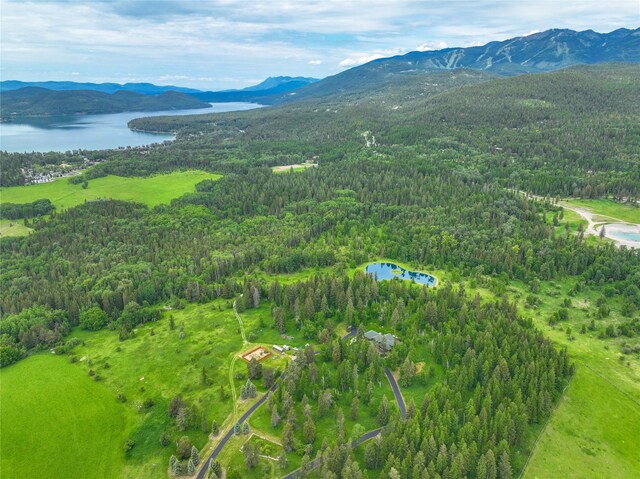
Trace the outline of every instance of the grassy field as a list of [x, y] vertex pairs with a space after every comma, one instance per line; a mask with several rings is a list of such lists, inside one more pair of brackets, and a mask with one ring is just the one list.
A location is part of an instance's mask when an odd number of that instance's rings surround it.
[[2, 202], [22, 204], [32, 202], [39, 199], [50, 199], [58, 211], [62, 209], [74, 207], [87, 201], [107, 198], [139, 202], [152, 206], [169, 202], [173, 199], [193, 191], [196, 184], [205, 179], [217, 179], [221, 176], [201, 171], [177, 171], [172, 173], [147, 177], [128, 177], [108, 176], [90, 180], [86, 189], [79, 184], [71, 184], [68, 178], [61, 178], [49, 183], [1, 188], [0, 197]]
[[[1, 432], [3, 477], [92, 478], [164, 478], [170, 455], [175, 453], [174, 441], [186, 434], [200, 450], [208, 443], [208, 430], [214, 418], [223, 432], [231, 427], [233, 406], [230, 379], [238, 394], [246, 379], [247, 364], [241, 359], [235, 361], [234, 373], [230, 374], [231, 359], [260, 343], [271, 350], [274, 343], [284, 343], [278, 333], [267, 325], [271, 316], [269, 302], [242, 313], [245, 330], [254, 342], [244, 346], [235, 316], [227, 299], [205, 304], [192, 304], [181, 310], [165, 311], [159, 321], [139, 326], [134, 337], [121, 342], [116, 331], [89, 332], [76, 329], [70, 334], [84, 343], [75, 347], [69, 358], [47, 354], [36, 355], [2, 371], [2, 427]], [[202, 432], [200, 419], [196, 428], [179, 431], [167, 413], [169, 401], [179, 393], [188, 405], [195, 405], [203, 416], [207, 432]], [[261, 363], [265, 366], [283, 371], [290, 357], [274, 354]], [[255, 400], [238, 401], [237, 413], [242, 415]], [[122, 448], [128, 438], [136, 444], [126, 460]], [[34, 441], [43, 437], [48, 439], [41, 455]], [[164, 432], [170, 436], [170, 446], [161, 447], [160, 438]], [[286, 341], [292, 345], [303, 345], [302, 338]], [[141, 407], [144, 401], [151, 399], [154, 405], [147, 409]], [[74, 444], [68, 451], [61, 447], [68, 439]], [[82, 456], [82, 465], [72, 462], [75, 456]], [[174, 317], [175, 329], [169, 327], [169, 315]], [[126, 403], [117, 402], [118, 393], [126, 397]], [[20, 455], [22, 450], [37, 451], [29, 456]], [[38, 433], [26, 434], [25, 430], [38, 427]], [[259, 393], [265, 390], [262, 381], [257, 381]], [[205, 385], [202, 380], [203, 368], [209, 381]], [[90, 447], [76, 446], [90, 441]], [[223, 400], [220, 395], [221, 387], [226, 395]], [[35, 471], [25, 475], [16, 471]], [[98, 461], [101, 465], [92, 465], [91, 461]]]
[[571, 479], [586, 478], [605, 478], [630, 479], [639, 477], [640, 468], [640, 406], [609, 383], [583, 366], [578, 366], [576, 374], [544, 432], [531, 458], [524, 477], [530, 479], [540, 479], [562, 477]]
[[1, 423], [0, 469], [3, 479], [49, 479], [120, 478], [125, 459], [122, 448], [131, 419], [131, 412], [117, 401], [107, 387], [94, 381], [80, 369], [72, 366], [66, 358], [43, 352], [0, 371]]
[[[640, 462], [634, 452], [640, 449], [640, 358], [636, 355], [623, 355], [622, 350], [623, 343], [638, 344], [640, 338], [598, 338], [599, 331], [610, 324], [616, 325], [629, 320], [620, 314], [621, 301], [618, 297], [606, 298], [606, 304], [612, 309], [608, 317], [595, 320], [596, 331], [589, 331], [588, 326], [596, 317], [597, 301], [602, 295], [601, 289], [586, 289], [573, 296], [568, 295], [576, 280], [567, 280], [560, 282], [543, 282], [537, 295], [541, 302], [535, 309], [525, 306], [525, 298], [530, 292], [527, 286], [513, 281], [507, 291], [512, 299], [517, 299], [523, 315], [532, 319], [537, 328], [558, 345], [567, 348], [577, 367], [577, 373], [544, 430], [523, 477], [529, 479], [558, 478], [558, 471], [563, 471], [563, 477], [586, 478], [637, 477], [640, 472]], [[548, 324], [549, 317], [561, 307], [566, 299], [570, 299], [569, 320], [553, 325]], [[580, 332], [583, 325], [588, 329], [584, 334]], [[571, 333], [567, 335], [567, 328], [571, 328]]]
[[33, 229], [24, 226], [23, 220], [0, 220], [0, 238], [5, 237], [21, 236], [25, 236], [29, 234]]
[[612, 200], [602, 199], [585, 200], [583, 199], [574, 199], [570, 200], [563, 200], [567, 203], [573, 206], [586, 209], [596, 214], [632, 223], [640, 224], [640, 207], [634, 207], [629, 205], [616, 202]]
[[[127, 434], [136, 444], [124, 469], [128, 477], [145, 478], [163, 477], [170, 455], [175, 453], [174, 442], [186, 434], [199, 449], [206, 444], [208, 437], [199, 427], [182, 432], [177, 429], [167, 414], [167, 406], [172, 398], [180, 393], [187, 404], [194, 404], [205, 417], [205, 422], [209, 427], [214, 418], [221, 426], [232, 410], [228, 370], [233, 355], [242, 350], [242, 341], [238, 331], [238, 324], [231, 309], [226, 309], [226, 302], [219, 301], [202, 305], [189, 305], [183, 310], [165, 312], [161, 320], [138, 327], [135, 338], [121, 342], [114, 331], [102, 331], [95, 333], [76, 331], [74, 336], [84, 340], [86, 345], [75, 348], [74, 355], [80, 359], [74, 366], [88, 371], [93, 370], [102, 377], [102, 381], [110, 390], [114, 399], [118, 392], [127, 396], [126, 405], [137, 417]], [[140, 404], [147, 399], [152, 399], [155, 404], [148, 411], [138, 412]], [[159, 440], [163, 432], [171, 437], [171, 444], [163, 449]], [[169, 328], [169, 314], [174, 316], [175, 330]], [[205, 385], [202, 381], [203, 367], [210, 382]], [[219, 393], [222, 386], [227, 396], [222, 400]], [[184, 339], [179, 339], [183, 327]]]

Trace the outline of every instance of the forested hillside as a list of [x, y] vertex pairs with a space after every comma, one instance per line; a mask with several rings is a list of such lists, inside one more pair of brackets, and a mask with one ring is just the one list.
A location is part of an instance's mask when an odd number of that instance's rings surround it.
[[27, 87], [16, 90], [1, 92], [1, 106], [0, 115], [4, 122], [14, 117], [88, 114], [100, 114], [115, 113], [127, 111], [151, 111], [202, 108], [206, 108], [210, 105], [187, 94], [173, 91], [167, 91], [155, 95], [151, 95], [121, 90], [111, 93], [87, 90], [57, 91], [36, 87]]
[[[354, 96], [340, 94], [320, 102], [309, 101], [285, 107], [215, 116], [140, 119], [131, 122], [136, 128], [175, 131], [189, 144], [188, 160], [203, 166], [213, 159], [218, 167], [230, 167], [230, 158], [241, 157], [263, 165], [284, 164], [316, 156], [324, 163], [365, 151], [368, 137], [370, 149], [393, 156], [423, 156], [454, 166], [472, 176], [543, 195], [572, 195], [588, 197], [614, 196], [638, 198], [640, 179], [640, 89], [639, 66], [620, 64], [592, 67], [576, 67], [558, 72], [489, 81], [487, 75], [463, 70], [452, 73], [423, 74], [395, 78], [367, 95], [359, 93]], [[197, 153], [211, 145], [215, 148], [205, 156]], [[168, 149], [179, 151], [182, 143], [178, 141]], [[103, 165], [109, 171], [115, 171], [117, 163]]]

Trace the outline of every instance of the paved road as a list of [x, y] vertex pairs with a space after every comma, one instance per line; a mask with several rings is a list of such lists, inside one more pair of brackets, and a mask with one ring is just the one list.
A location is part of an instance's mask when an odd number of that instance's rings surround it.
[[357, 328], [353, 328], [349, 330], [349, 331], [346, 335], [341, 338], [343, 342], [350, 338], [356, 336], [357, 332]]
[[[197, 479], [204, 479], [211, 461], [215, 459], [225, 445], [232, 436], [234, 432], [232, 427], [225, 435], [208, 458], [207, 459], [197, 476]], [[238, 423], [242, 423], [246, 421], [256, 409], [262, 405], [279, 385], [279, 381], [285, 377], [286, 373], [283, 373], [270, 389], [253, 405], [252, 405], [248, 411], [244, 413], [238, 421]]]
[[385, 366], [385, 374], [392, 388], [394, 395], [402, 416], [402, 419], [405, 420], [406, 418], [406, 408], [403, 397], [401, 393], [398, 385], [390, 370]]

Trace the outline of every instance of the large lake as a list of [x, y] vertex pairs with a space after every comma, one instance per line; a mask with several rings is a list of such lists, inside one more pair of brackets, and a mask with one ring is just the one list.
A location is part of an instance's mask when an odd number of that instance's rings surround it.
[[113, 114], [61, 116], [23, 118], [0, 124], [0, 150], [12, 152], [30, 152], [65, 151], [77, 149], [107, 149], [130, 146], [140, 146], [171, 139], [172, 135], [131, 131], [127, 126], [128, 121], [136, 118], [167, 115], [188, 115], [253, 109], [263, 106], [252, 103], [236, 103], [213, 103], [211, 108], [146, 112], [129, 112]]

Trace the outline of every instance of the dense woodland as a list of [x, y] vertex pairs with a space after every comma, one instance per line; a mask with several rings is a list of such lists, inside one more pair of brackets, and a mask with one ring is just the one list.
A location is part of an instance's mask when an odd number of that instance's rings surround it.
[[[362, 469], [381, 471], [381, 477], [436, 478], [488, 477], [506, 479], [513, 477], [518, 450], [528, 447], [528, 424], [541, 422], [547, 417], [573, 370], [565, 350], [558, 352], [529, 323], [517, 317], [515, 306], [506, 301], [486, 304], [448, 286], [434, 292], [401, 281], [381, 282], [361, 273], [350, 280], [345, 277], [316, 276], [308, 281], [283, 286], [276, 282], [270, 286], [268, 296], [273, 302], [273, 326], [282, 330], [289, 321], [296, 324], [310, 337], [318, 337], [322, 345], [318, 353], [308, 346], [288, 368], [281, 385], [268, 403], [272, 426], [281, 437], [285, 451], [296, 450], [302, 457], [302, 471], [308, 470], [311, 459], [320, 458], [320, 478], [362, 478]], [[384, 397], [380, 401], [373, 399], [372, 392], [384, 379], [384, 364], [400, 369], [400, 382], [404, 387], [415, 381], [429, 382], [429, 374], [425, 369], [416, 377], [416, 364], [428, 355], [444, 369], [444, 377], [419, 405], [409, 401], [406, 423]], [[386, 428], [380, 439], [367, 442], [364, 464], [358, 465], [351, 452], [349, 434], [345, 427], [345, 416], [354, 420], [372, 412], [376, 415], [378, 426]], [[373, 345], [362, 338], [364, 324], [394, 330], [402, 340], [384, 362]], [[335, 323], [345, 321], [360, 329], [355, 342], [342, 341], [334, 335]], [[335, 440], [316, 436], [316, 424], [326, 417], [334, 417], [338, 428]], [[241, 471], [232, 471], [229, 477], [241, 477]]]

